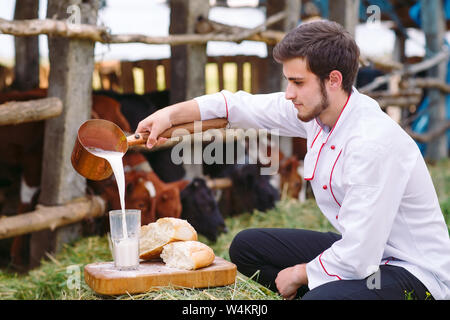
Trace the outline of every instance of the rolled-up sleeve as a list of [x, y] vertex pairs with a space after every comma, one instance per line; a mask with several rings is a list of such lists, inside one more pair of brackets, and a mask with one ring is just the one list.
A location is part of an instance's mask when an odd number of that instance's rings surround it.
[[223, 89], [221, 92], [202, 96], [195, 98], [199, 106], [201, 119], [206, 120], [216, 118], [227, 118], [231, 127], [244, 129], [253, 128], [258, 129], [279, 130], [279, 135], [305, 138], [307, 134], [306, 128], [307, 124], [298, 119], [296, 110], [291, 102], [285, 99], [283, 92], [267, 94], [250, 94], [244, 91], [240, 91], [233, 93]]
[[339, 280], [364, 279], [377, 271], [380, 264], [387, 240], [391, 231], [394, 219], [398, 211], [410, 174], [410, 164], [405, 162], [414, 161], [414, 156], [408, 156], [407, 160], [390, 147], [372, 142], [366, 142], [361, 139], [356, 139], [347, 144], [343, 166], [343, 185], [345, 193], [338, 215], [339, 223], [342, 229], [342, 238], [307, 264], [306, 268], [309, 288], [312, 289], [327, 282]]

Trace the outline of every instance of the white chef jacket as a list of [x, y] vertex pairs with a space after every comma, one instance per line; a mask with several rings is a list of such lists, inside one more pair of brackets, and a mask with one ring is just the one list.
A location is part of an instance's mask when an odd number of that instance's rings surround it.
[[342, 238], [305, 265], [310, 289], [331, 281], [351, 279], [364, 279], [377, 271], [379, 265], [386, 264], [404, 267], [424, 284], [435, 299], [450, 299], [450, 241], [448, 231], [428, 169], [416, 144], [398, 124], [382, 111], [377, 102], [354, 88], [333, 129], [322, 126], [317, 119], [304, 123], [297, 118], [297, 111], [290, 100], [286, 100], [283, 92], [268, 94], [252, 95], [242, 91], [234, 93], [225, 90], [218, 93], [197, 97], [202, 121], [213, 118], [227, 118], [231, 126], [239, 128], [278, 129], [282, 136], [302, 137], [307, 139], [307, 152], [304, 162], [304, 178], [310, 182], [319, 208], [332, 224], [341, 234]]

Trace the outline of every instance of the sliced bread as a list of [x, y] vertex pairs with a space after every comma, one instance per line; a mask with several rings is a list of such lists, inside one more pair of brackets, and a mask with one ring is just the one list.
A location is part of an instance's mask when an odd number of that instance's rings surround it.
[[147, 225], [141, 226], [140, 235], [139, 248], [140, 258], [144, 260], [159, 258], [164, 246], [175, 241], [180, 241], [197, 240], [197, 233], [195, 230], [186, 220], [174, 218], [161, 218], [156, 221]]
[[168, 267], [189, 270], [194, 270], [208, 266], [212, 264], [215, 258], [213, 250], [205, 244], [197, 241], [181, 241], [170, 243], [164, 246], [160, 256]]

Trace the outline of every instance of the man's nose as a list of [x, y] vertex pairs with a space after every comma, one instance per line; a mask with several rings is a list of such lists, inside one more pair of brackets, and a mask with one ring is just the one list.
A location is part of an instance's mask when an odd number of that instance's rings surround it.
[[295, 97], [295, 90], [293, 90], [292, 83], [291, 85], [288, 81], [285, 92], [285, 98], [288, 100], [293, 100]]

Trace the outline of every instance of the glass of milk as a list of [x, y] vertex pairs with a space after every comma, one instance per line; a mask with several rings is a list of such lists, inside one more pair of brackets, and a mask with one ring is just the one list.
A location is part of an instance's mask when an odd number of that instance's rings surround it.
[[109, 212], [111, 238], [113, 246], [113, 258], [115, 267], [119, 270], [136, 270], [139, 266], [139, 235], [141, 224], [141, 214], [140, 210], [130, 209], [123, 210], [113, 210]]

